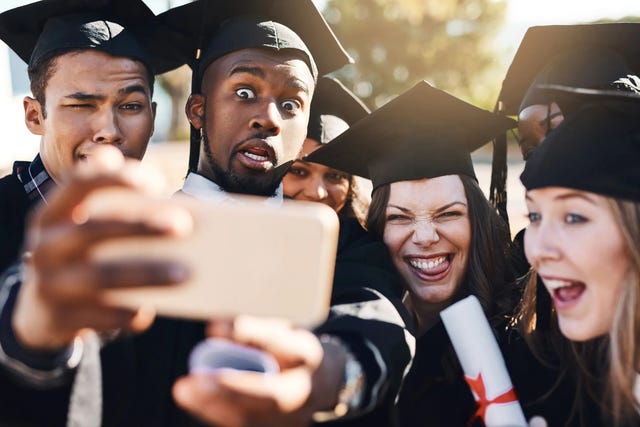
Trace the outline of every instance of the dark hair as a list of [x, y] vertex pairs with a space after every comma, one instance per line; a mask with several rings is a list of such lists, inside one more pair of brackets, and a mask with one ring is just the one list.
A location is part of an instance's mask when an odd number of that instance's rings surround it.
[[[463, 175], [458, 175], [462, 181], [468, 205], [471, 233], [471, 238], [466, 271], [462, 284], [455, 297], [457, 300], [472, 294], [478, 298], [485, 312], [493, 325], [504, 324], [505, 318], [511, 314], [517, 297], [517, 290], [513, 284], [513, 274], [508, 263], [510, 248], [510, 240], [507, 226], [503, 220], [491, 206], [474, 179]], [[385, 213], [390, 194], [390, 183], [377, 188], [373, 193], [366, 224], [368, 230], [382, 240], [386, 219]]]
[[352, 218], [356, 218], [363, 227], [365, 226], [370, 202], [371, 201], [368, 190], [366, 183], [371, 181], [354, 175], [349, 175], [349, 190], [345, 206], [340, 210], [339, 214], [342, 216]]
[[[79, 49], [74, 48], [70, 49], [64, 49], [53, 51], [45, 55], [35, 62], [28, 65], [28, 75], [30, 82], [30, 88], [34, 98], [41, 104], [43, 117], [46, 118], [45, 97], [45, 90], [49, 80], [54, 74], [56, 70], [56, 61], [59, 57], [68, 53], [80, 53], [90, 49]], [[153, 97], [155, 77], [152, 69], [142, 62], [146, 72], [150, 91], [150, 97]]]

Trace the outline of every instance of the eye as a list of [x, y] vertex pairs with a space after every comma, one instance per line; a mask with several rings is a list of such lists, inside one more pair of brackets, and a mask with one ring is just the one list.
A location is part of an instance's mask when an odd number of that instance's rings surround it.
[[412, 218], [406, 215], [396, 214], [390, 214], [386, 216], [386, 221], [388, 224], [395, 225], [408, 225], [412, 223]]
[[438, 216], [438, 218], [445, 219], [449, 219], [458, 218], [462, 216], [462, 212], [458, 211], [445, 211]]
[[335, 183], [339, 183], [343, 181], [348, 181], [349, 177], [346, 173], [338, 171], [331, 171], [325, 174], [325, 178], [329, 181]]
[[122, 105], [120, 108], [124, 110], [131, 111], [137, 111], [142, 110], [143, 106], [139, 103], [129, 103]]
[[246, 87], [238, 88], [235, 92], [237, 96], [243, 99], [252, 99], [256, 98], [256, 96], [255, 92], [251, 89]]
[[66, 106], [66, 107], [74, 109], [81, 109], [90, 108], [91, 106], [91, 104], [70, 104]]
[[577, 214], [570, 213], [565, 216], [565, 222], [569, 224], [574, 224], [587, 222], [587, 218], [581, 215]]
[[288, 173], [295, 176], [302, 178], [307, 176], [308, 175], [306, 170], [302, 168], [298, 167], [294, 167], [290, 168]]
[[533, 224], [539, 222], [541, 218], [541, 216], [539, 213], [535, 212], [530, 212], [526, 215], [530, 223]]
[[281, 103], [282, 107], [282, 108], [290, 112], [293, 112], [301, 108], [301, 103], [297, 101], [293, 100], [287, 100]]

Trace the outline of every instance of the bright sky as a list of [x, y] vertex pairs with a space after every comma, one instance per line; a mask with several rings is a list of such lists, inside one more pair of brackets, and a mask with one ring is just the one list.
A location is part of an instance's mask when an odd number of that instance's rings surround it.
[[[627, 16], [640, 16], [640, 0], [507, 0], [508, 4], [506, 21], [499, 37], [498, 43], [504, 53], [505, 70], [527, 28], [536, 25], [583, 23], [605, 18], [618, 19]], [[3, 69], [0, 73], [0, 110], [2, 116], [0, 123], [3, 127], [4, 138], [0, 143], [0, 169], [6, 168], [17, 157], [26, 160], [32, 157], [31, 152], [37, 150], [37, 139], [28, 133], [23, 125], [21, 98], [10, 99], [7, 95], [10, 90], [8, 73]], [[183, 4], [189, 0], [144, 0], [155, 13], [160, 13], [168, 7]], [[1, 0], [0, 12], [14, 7], [32, 2], [32, 0]], [[325, 5], [327, 0], [312, 0], [321, 8]], [[4, 62], [0, 60], [0, 66], [5, 67]], [[5, 54], [0, 48], [0, 54]]]

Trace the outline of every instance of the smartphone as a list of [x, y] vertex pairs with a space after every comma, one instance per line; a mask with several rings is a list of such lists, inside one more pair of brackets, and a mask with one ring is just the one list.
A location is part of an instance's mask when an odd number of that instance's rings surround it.
[[185, 264], [189, 272], [188, 282], [177, 285], [105, 290], [105, 300], [111, 304], [135, 309], [149, 304], [161, 315], [180, 318], [205, 320], [215, 317], [228, 317], [240, 314], [283, 317], [303, 327], [312, 327], [326, 319], [329, 308], [337, 245], [339, 224], [335, 212], [324, 204], [306, 202], [286, 201], [280, 206], [265, 204], [264, 199], [250, 196], [234, 198], [234, 202], [212, 203], [190, 199], [175, 200], [188, 208], [194, 219], [194, 230], [189, 236], [180, 238], [158, 237], [142, 237], [115, 239], [99, 245], [91, 256], [97, 261], [130, 261], [138, 259], [176, 260]]

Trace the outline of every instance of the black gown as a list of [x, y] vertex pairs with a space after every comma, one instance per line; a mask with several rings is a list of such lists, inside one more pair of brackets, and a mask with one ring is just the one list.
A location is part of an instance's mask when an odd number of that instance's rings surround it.
[[26, 217], [30, 208], [30, 201], [22, 185], [17, 177], [15, 166], [14, 167], [14, 172], [0, 179], [0, 273], [16, 261], [23, 243]]
[[[413, 342], [404, 322], [407, 318], [399, 299], [400, 290], [399, 279], [389, 259], [384, 244], [371, 238], [354, 223], [342, 223], [336, 266], [330, 319], [319, 327], [318, 332], [331, 332], [358, 346], [364, 337], [378, 349], [389, 373], [378, 408], [372, 413], [353, 424], [343, 421], [341, 425], [393, 426], [393, 402], [405, 370], [412, 357]], [[171, 396], [171, 387], [177, 378], [187, 373], [187, 361], [190, 350], [205, 337], [205, 323], [163, 318], [158, 318], [152, 327], [143, 334], [120, 338], [105, 346], [101, 352], [103, 387], [103, 426], [199, 426], [200, 424], [175, 405]], [[24, 425], [63, 426], [66, 421], [69, 384], [47, 390], [39, 390], [23, 386], [9, 377], [0, 377], [0, 426], [19, 419]], [[379, 377], [378, 363], [365, 357], [363, 369], [368, 377]], [[46, 411], [33, 411], [42, 402], [47, 404]], [[21, 391], [19, 398], [4, 398], [14, 395], [17, 389]], [[48, 403], [59, 402], [57, 406]]]

